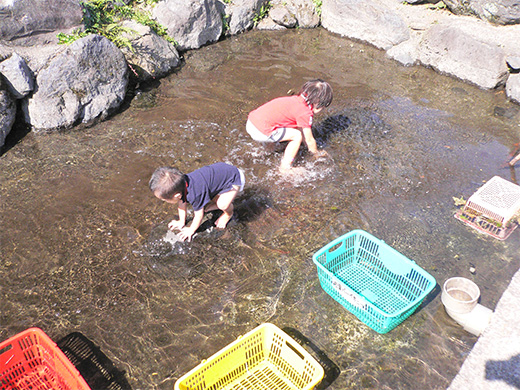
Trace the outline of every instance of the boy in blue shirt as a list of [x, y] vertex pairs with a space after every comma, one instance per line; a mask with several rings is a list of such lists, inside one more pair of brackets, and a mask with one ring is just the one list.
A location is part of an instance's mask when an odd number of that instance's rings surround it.
[[[163, 167], [157, 168], [150, 179], [149, 186], [156, 197], [171, 204], [178, 204], [179, 219], [171, 221], [167, 226], [172, 230], [180, 230], [179, 239], [190, 241], [193, 235], [201, 224], [205, 212], [221, 209], [223, 213], [215, 223], [215, 227], [224, 229], [232, 217], [234, 208], [233, 201], [239, 192], [243, 190], [245, 179], [243, 172], [234, 166], [224, 163], [216, 163], [196, 170], [185, 175], [177, 169], [172, 167]], [[192, 205], [194, 212], [194, 217], [189, 227], [185, 226], [187, 205], [188, 203]]]

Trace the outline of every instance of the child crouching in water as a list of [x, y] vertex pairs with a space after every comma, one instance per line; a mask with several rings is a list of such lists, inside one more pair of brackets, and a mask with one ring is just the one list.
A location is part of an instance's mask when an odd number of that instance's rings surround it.
[[[239, 192], [243, 190], [245, 182], [244, 174], [240, 169], [225, 163], [216, 163], [196, 170], [185, 175], [174, 167], [160, 167], [155, 170], [149, 182], [149, 187], [157, 198], [172, 204], [178, 204], [179, 220], [172, 220], [167, 226], [172, 230], [180, 230], [179, 238], [190, 241], [193, 235], [201, 224], [205, 212], [221, 209], [224, 213], [215, 221], [216, 228], [224, 229], [232, 217], [234, 208], [233, 201]], [[186, 213], [188, 202], [193, 207], [194, 217], [190, 226], [186, 228]]]
[[311, 130], [313, 116], [331, 104], [333, 96], [332, 89], [328, 83], [320, 79], [307, 81], [302, 87], [298, 95], [275, 98], [249, 113], [246, 130], [254, 140], [265, 143], [288, 142], [279, 168], [282, 173], [291, 172], [293, 163], [303, 139], [309, 151], [316, 157], [326, 156], [327, 154], [325, 150], [318, 151], [316, 143]]

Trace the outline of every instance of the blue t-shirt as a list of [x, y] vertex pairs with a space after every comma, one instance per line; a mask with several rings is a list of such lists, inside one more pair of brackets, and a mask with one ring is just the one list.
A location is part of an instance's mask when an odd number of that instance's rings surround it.
[[225, 163], [219, 162], [196, 170], [186, 175], [187, 187], [186, 201], [192, 205], [194, 211], [200, 210], [217, 195], [231, 190], [233, 185], [241, 186], [240, 174], [238, 168]]

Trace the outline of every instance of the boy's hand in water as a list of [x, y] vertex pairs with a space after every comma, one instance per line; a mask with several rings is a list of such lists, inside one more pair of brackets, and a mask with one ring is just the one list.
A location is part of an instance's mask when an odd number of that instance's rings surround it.
[[185, 227], [181, 229], [182, 230], [178, 233], [178, 237], [183, 241], [186, 241], [190, 242], [194, 233], [195, 233], [194, 229], [186, 227]]
[[180, 223], [182, 222], [178, 220], [173, 220], [168, 224], [168, 228], [173, 231], [176, 230], [180, 230], [184, 227], [184, 223]]
[[324, 158], [328, 158], [329, 156], [328, 152], [327, 151], [323, 149], [318, 149], [316, 153], [313, 154], [313, 156], [315, 159]]

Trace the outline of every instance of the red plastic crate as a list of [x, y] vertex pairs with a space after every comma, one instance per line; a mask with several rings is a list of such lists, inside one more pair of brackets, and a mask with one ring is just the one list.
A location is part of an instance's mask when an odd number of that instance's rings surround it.
[[14, 336], [0, 344], [0, 389], [6, 390], [91, 390], [78, 371], [53, 341], [39, 328], [30, 328]]

